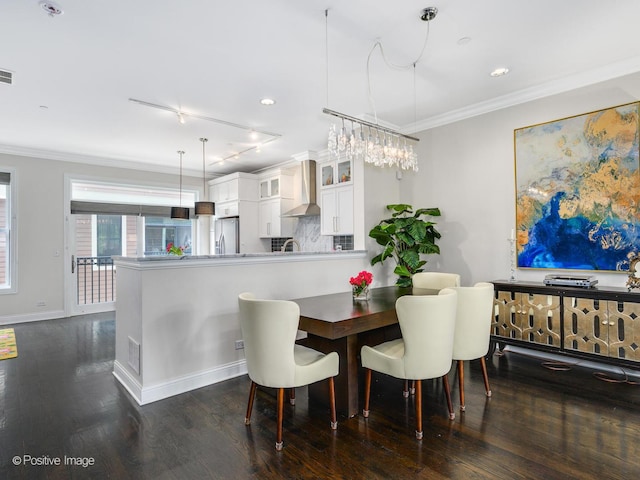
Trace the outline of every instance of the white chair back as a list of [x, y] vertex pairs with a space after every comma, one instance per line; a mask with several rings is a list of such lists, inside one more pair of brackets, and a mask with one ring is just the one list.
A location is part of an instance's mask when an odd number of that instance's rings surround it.
[[440, 290], [444, 288], [459, 287], [460, 285], [460, 275], [455, 273], [433, 272], [419, 272], [412, 276], [413, 289], [435, 289]]
[[436, 295], [415, 296], [407, 295], [399, 298], [396, 302], [396, 309], [404, 343], [404, 378], [411, 379], [421, 379], [436, 378], [448, 373], [451, 367], [457, 303], [457, 293], [452, 289], [443, 289]]
[[299, 307], [295, 302], [283, 300], [270, 300], [256, 299], [252, 293], [241, 293], [239, 297], [240, 324], [244, 343], [244, 349], [248, 374], [252, 381], [263, 386], [277, 388], [294, 384], [296, 365], [294, 355], [294, 348], [299, 322]]
[[456, 326], [454, 339], [453, 360], [473, 360], [486, 355], [489, 347], [494, 295], [494, 284], [486, 282], [480, 282], [471, 287], [458, 287], [454, 289], [458, 295], [458, 305], [456, 317]]

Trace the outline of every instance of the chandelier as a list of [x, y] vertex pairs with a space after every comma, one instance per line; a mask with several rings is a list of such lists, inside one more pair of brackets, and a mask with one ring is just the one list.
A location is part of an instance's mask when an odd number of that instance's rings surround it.
[[[406, 142], [409, 140], [417, 142], [418, 138], [403, 134], [388, 128], [349, 116], [329, 109], [324, 108], [322, 112], [339, 118], [343, 121], [338, 132], [335, 124], [330, 125], [327, 148], [330, 158], [345, 158], [352, 161], [360, 157], [367, 163], [380, 167], [391, 167], [409, 170], [418, 171], [418, 159], [412, 144]], [[345, 121], [349, 122], [350, 129], [345, 125]]]
[[[380, 41], [376, 41], [367, 58], [367, 75], [369, 96], [377, 123], [368, 122], [324, 107], [323, 113], [334, 116], [342, 120], [339, 129], [334, 122], [329, 129], [327, 145], [330, 158], [345, 158], [352, 161], [361, 157], [365, 162], [381, 167], [391, 167], [406, 170], [418, 171], [418, 160], [417, 155], [411, 142], [419, 142], [418, 138], [407, 135], [378, 124], [372, 99], [372, 94], [370, 81], [369, 62], [373, 51], [378, 47], [385, 63], [390, 67], [402, 69], [413, 68], [414, 86], [414, 121], [415, 123], [416, 86], [415, 88], [416, 65], [422, 57], [427, 44], [429, 33], [428, 27], [422, 50], [417, 59], [407, 65], [395, 65], [388, 61], [385, 55], [383, 46]], [[437, 8], [433, 7], [423, 9], [420, 19], [428, 24], [437, 16]], [[325, 30], [327, 74], [327, 105], [328, 103], [328, 76], [328, 8], [325, 12]]]

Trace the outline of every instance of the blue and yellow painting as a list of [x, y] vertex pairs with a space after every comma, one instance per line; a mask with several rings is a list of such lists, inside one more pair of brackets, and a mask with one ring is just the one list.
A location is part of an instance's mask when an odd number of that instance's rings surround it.
[[640, 101], [595, 112], [514, 130], [516, 170], [516, 188], [517, 264], [519, 268], [541, 268], [615, 271], [628, 269], [629, 258], [639, 252], [640, 240], [639, 115]]

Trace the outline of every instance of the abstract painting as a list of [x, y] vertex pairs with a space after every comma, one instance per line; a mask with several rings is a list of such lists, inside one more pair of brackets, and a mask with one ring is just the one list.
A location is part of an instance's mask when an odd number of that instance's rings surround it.
[[516, 198], [516, 237], [517, 267], [524, 268], [566, 269], [609, 271], [628, 270], [629, 259], [637, 253], [640, 246], [639, 101], [602, 110], [514, 130]]

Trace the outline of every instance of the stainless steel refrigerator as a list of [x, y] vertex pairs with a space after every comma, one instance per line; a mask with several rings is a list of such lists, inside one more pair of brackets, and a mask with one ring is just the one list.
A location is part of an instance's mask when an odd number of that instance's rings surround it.
[[213, 236], [215, 244], [215, 254], [219, 255], [239, 253], [240, 240], [239, 237], [239, 217], [234, 217], [221, 218], [214, 221], [214, 226]]

